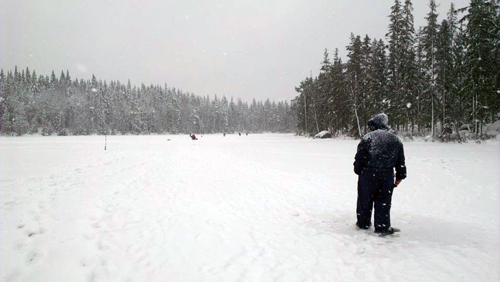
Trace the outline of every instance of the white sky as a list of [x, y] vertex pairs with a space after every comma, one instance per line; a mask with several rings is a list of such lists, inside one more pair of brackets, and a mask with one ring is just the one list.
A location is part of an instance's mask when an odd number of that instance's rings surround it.
[[[388, 16], [394, 0], [323, 0], [317, 1], [295, 0], [246, 0], [242, 1], [220, 0], [203, 1], [185, 0], [181, 1], [165, 0], [136, 1], [92, 0], [81, 1], [59, 0], [0, 0], [0, 66], [4, 71], [13, 69], [16, 64], [20, 70], [26, 67], [45, 75], [55, 70], [57, 77], [62, 70], [69, 69], [72, 78], [89, 79], [93, 73], [99, 80], [119, 80], [124, 83], [129, 79], [135, 84], [163, 84], [200, 95], [212, 95], [240, 98], [245, 101], [270, 99], [275, 101], [283, 99], [290, 100], [296, 96], [295, 87], [311, 72], [317, 76], [325, 47], [333, 56], [333, 50], [338, 47], [341, 55], [345, 57], [345, 47], [348, 43], [350, 33], [385, 39], [389, 22]], [[425, 24], [425, 16], [428, 12], [428, 0], [413, 0], [416, 29]], [[452, 0], [438, 0], [440, 20], [445, 17]], [[468, 5], [468, 0], [456, 0], [454, 5], [458, 8]]]

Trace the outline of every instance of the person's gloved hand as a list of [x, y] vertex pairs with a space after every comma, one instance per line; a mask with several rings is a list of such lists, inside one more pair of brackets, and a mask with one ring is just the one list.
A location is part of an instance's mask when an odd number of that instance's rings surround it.
[[402, 179], [398, 179], [396, 178], [394, 185], [394, 187], [396, 187], [401, 183]]

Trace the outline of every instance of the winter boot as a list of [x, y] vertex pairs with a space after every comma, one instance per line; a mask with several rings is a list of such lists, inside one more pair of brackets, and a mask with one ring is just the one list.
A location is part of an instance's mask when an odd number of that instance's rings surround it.
[[387, 228], [389, 229], [383, 230], [375, 230], [375, 233], [380, 234], [382, 236], [394, 234], [396, 232], [400, 232], [400, 229], [391, 227]]

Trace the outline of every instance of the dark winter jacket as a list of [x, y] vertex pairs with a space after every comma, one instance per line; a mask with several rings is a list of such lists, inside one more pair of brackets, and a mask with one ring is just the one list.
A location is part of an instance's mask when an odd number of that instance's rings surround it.
[[389, 131], [387, 114], [378, 114], [368, 121], [368, 125], [372, 131], [366, 134], [362, 139], [357, 148], [354, 165], [354, 172], [359, 175], [363, 169], [368, 168], [379, 170], [389, 170], [396, 169], [396, 178], [401, 179], [406, 179], [406, 172], [405, 159], [403, 145], [397, 136], [390, 132]]

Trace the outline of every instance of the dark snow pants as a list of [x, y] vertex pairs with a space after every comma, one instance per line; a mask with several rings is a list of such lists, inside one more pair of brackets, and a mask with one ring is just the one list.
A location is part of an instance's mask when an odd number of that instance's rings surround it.
[[375, 214], [374, 219], [376, 232], [385, 232], [391, 225], [390, 218], [390, 214], [392, 195], [394, 187], [394, 173], [393, 169], [364, 168], [359, 176], [358, 183], [357, 214], [357, 226], [361, 228], [368, 228], [371, 224], [372, 207], [375, 206]]

